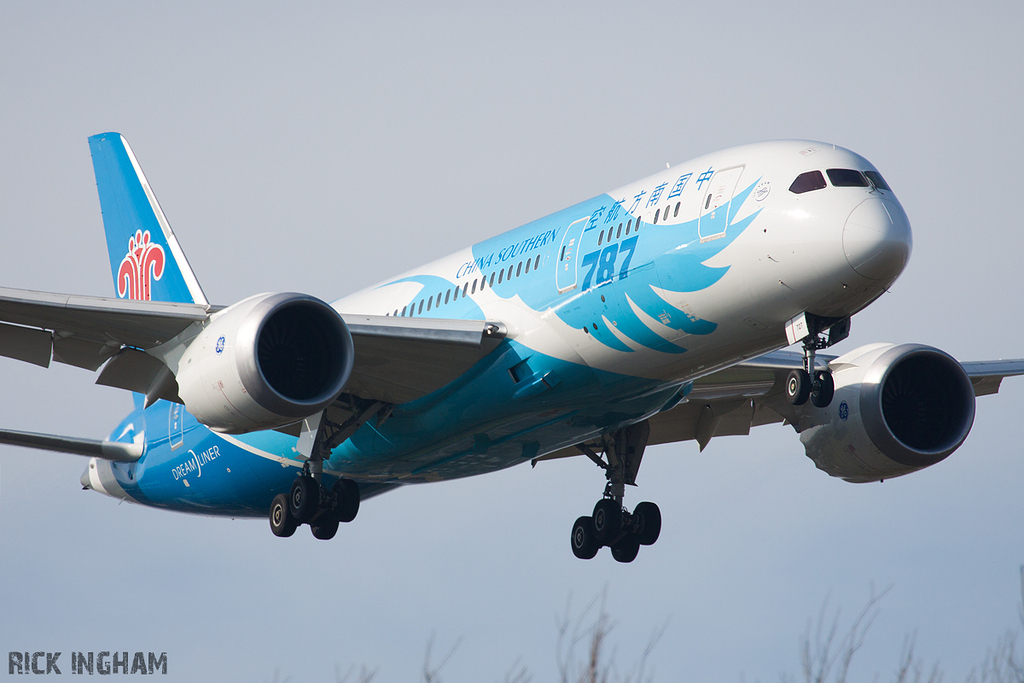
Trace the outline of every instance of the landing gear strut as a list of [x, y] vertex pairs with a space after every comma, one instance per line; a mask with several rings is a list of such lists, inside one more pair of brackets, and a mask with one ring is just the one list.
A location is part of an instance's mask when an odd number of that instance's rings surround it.
[[650, 430], [649, 424], [645, 421], [619, 430], [607, 436], [600, 445], [608, 461], [603, 460], [588, 444], [578, 444], [577, 448], [605, 471], [607, 482], [603, 498], [595, 505], [592, 515], [579, 517], [574, 523], [571, 536], [571, 544], [574, 555], [581, 559], [592, 559], [602, 546], [609, 546], [614, 559], [620, 562], [633, 562], [641, 545], [653, 545], [659, 537], [661, 528], [661, 515], [657, 504], [642, 501], [631, 513], [623, 507], [625, 484], [634, 485]]
[[[803, 338], [803, 368], [791, 371], [787, 378], [785, 389], [787, 399], [791, 405], [804, 405], [809, 399], [814, 407], [825, 408], [830, 404], [834, 395], [834, 383], [831, 373], [828, 369], [820, 370], [815, 367], [816, 351], [827, 348], [849, 336], [850, 319], [825, 318], [804, 313], [787, 323], [787, 332], [792, 343]], [[828, 336], [824, 335], [824, 330], [828, 330]]]
[[329, 490], [322, 481], [323, 463], [333, 449], [350, 437], [362, 424], [383, 410], [386, 404], [378, 402], [366, 402], [353, 399], [354, 403], [348, 407], [352, 413], [351, 418], [340, 424], [329, 420], [325, 411], [304, 421], [298, 449], [309, 454], [300, 474], [295, 479], [288, 494], [278, 494], [272, 501], [270, 512], [270, 524], [272, 532], [279, 537], [291, 536], [300, 524], [309, 524], [314, 538], [325, 540], [333, 538], [340, 524], [353, 521], [358, 512], [360, 500], [359, 486], [355, 481], [344, 478], [338, 479]]

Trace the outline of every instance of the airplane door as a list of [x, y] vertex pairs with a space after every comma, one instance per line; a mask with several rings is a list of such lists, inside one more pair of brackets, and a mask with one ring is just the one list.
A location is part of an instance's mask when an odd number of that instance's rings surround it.
[[556, 270], [556, 285], [560, 294], [575, 288], [577, 284], [577, 258], [583, 231], [590, 217], [588, 216], [572, 223], [565, 232], [560, 249]]
[[698, 228], [698, 233], [701, 241], [722, 237], [726, 231], [731, 201], [737, 184], [744, 167], [738, 166], [731, 168], [717, 171], [705, 189], [702, 199]]

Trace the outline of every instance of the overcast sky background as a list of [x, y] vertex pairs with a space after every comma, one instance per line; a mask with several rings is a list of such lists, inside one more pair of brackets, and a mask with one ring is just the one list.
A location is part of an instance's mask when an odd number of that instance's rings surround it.
[[[0, 2], [0, 286], [108, 296], [113, 292], [86, 137], [113, 129], [128, 137], [211, 301], [224, 305], [261, 291], [300, 291], [331, 299], [702, 153], [750, 141], [797, 137], [834, 142], [870, 158], [894, 188], [914, 227], [914, 257], [893, 290], [856, 318], [841, 352], [874, 341], [929, 342], [964, 360], [1023, 357], [1020, 189], [1024, 4], [1014, 2], [843, 3], [652, 4], [440, 3], [341, 8], [332, 3], [20, 3]], [[304, 527], [289, 540], [274, 538], [265, 521], [211, 519], [150, 510], [79, 490], [84, 458], [0, 447], [0, 653], [29, 650], [70, 651], [167, 651], [170, 680], [270, 681], [277, 672], [296, 681], [334, 681], [336, 665], [380, 667], [377, 681], [416, 681], [432, 633], [436, 656], [463, 639], [442, 677], [451, 681], [500, 681], [517, 660], [539, 681], [555, 679], [556, 618], [570, 596], [578, 607], [606, 588], [617, 663], [629, 670], [655, 628], [669, 624], [650, 661], [658, 680], [768, 681], [799, 672], [800, 637], [826, 600], [848, 622], [874, 591], [891, 586], [853, 671], [859, 680], [891, 675], [907, 635], [916, 633], [917, 653], [960, 681], [1017, 619], [1019, 567], [1024, 561], [1024, 459], [1019, 438], [1024, 380], [1007, 380], [999, 396], [981, 398], [972, 435], [960, 450], [934, 468], [882, 484], [850, 485], [815, 470], [791, 428], [775, 426], [716, 440], [701, 454], [693, 442], [651, 448], [627, 503], [655, 500], [665, 517], [661, 540], [629, 565], [615, 563], [606, 549], [589, 563], [571, 556], [569, 528], [601, 496], [603, 473], [581, 458], [397, 491], [368, 502], [332, 542], [315, 541]], [[102, 438], [131, 407], [128, 393], [95, 385], [89, 372], [56, 364], [49, 371], [0, 358], [0, 426]]]

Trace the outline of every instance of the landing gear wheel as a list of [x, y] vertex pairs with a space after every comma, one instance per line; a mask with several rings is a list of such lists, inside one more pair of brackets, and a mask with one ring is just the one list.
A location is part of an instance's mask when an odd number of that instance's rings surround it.
[[824, 408], [830, 404], [834, 395], [834, 382], [830, 372], [822, 370], [814, 372], [814, 378], [813, 387], [810, 396], [810, 401], [815, 407]]
[[600, 547], [594, 535], [593, 524], [593, 518], [588, 516], [580, 516], [573, 525], [571, 540], [573, 554], [580, 559], [592, 559], [597, 553]]
[[318, 521], [311, 525], [312, 535], [316, 538], [322, 540], [329, 540], [335, 536], [339, 527], [339, 521], [336, 519]]
[[309, 521], [316, 514], [319, 500], [319, 483], [310, 475], [300, 475], [294, 480], [288, 499], [291, 516], [300, 524]]
[[636, 520], [637, 524], [636, 536], [640, 545], [653, 545], [657, 540], [660, 534], [661, 526], [661, 515], [659, 507], [655, 504], [651, 502], [643, 502], [638, 504], [634, 510], [633, 515]]
[[332, 490], [337, 498], [337, 502], [334, 511], [334, 517], [338, 522], [347, 523], [353, 521], [358, 513], [360, 501], [360, 495], [358, 486], [355, 481], [348, 479], [339, 479], [334, 485]]
[[635, 534], [629, 534], [611, 546], [611, 552], [614, 559], [619, 562], [626, 563], [632, 562], [636, 558], [641, 544], [638, 538]]
[[811, 379], [809, 373], [802, 369], [795, 369], [789, 373], [786, 381], [785, 390], [787, 399], [790, 404], [799, 406], [807, 402], [811, 392]]
[[622, 509], [620, 503], [614, 500], [606, 498], [598, 502], [595, 506], [592, 517], [594, 536], [600, 545], [609, 545], [621, 531], [622, 525]]
[[289, 497], [284, 494], [279, 494], [274, 497], [271, 507], [269, 518], [272, 531], [275, 536], [282, 537], [288, 537], [294, 534], [298, 524], [291, 514], [289, 504]]

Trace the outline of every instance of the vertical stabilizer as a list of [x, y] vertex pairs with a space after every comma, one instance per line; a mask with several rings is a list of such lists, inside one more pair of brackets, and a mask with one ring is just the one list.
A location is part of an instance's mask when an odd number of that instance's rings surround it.
[[175, 237], [141, 168], [126, 140], [118, 133], [111, 132], [94, 136], [89, 139], [116, 295], [120, 298], [174, 302], [209, 304]]

